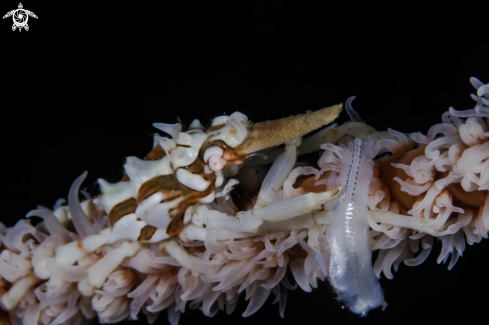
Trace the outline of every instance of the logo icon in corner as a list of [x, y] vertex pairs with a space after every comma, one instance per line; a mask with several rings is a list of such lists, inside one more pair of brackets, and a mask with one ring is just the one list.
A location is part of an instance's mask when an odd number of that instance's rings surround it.
[[36, 15], [31, 11], [23, 9], [23, 7], [22, 3], [19, 3], [18, 8], [11, 11], [4, 15], [3, 19], [10, 17], [11, 15], [13, 19], [12, 31], [14, 31], [18, 28], [20, 33], [23, 27], [27, 32], [29, 29], [29, 27], [27, 23], [28, 21], [28, 17], [30, 16], [37, 19], [39, 17]]

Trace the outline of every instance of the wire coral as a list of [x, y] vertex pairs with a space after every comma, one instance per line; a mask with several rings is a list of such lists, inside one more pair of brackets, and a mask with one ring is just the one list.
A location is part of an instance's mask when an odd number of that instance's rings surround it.
[[[477, 103], [473, 110], [458, 111], [451, 108], [442, 117], [442, 123], [434, 125], [426, 135], [419, 133], [404, 134], [393, 130], [377, 131], [363, 122], [351, 106], [353, 97], [346, 101], [346, 110], [352, 120], [340, 126], [333, 124], [304, 139], [304, 135], [332, 122], [339, 114], [341, 105], [275, 121], [252, 124], [244, 114], [236, 112], [228, 116], [218, 116], [207, 129], [196, 119], [184, 133], [180, 124], [154, 123], [167, 137], [155, 135], [153, 148], [144, 160], [129, 156], [124, 167], [125, 177], [118, 183], [109, 183], [100, 179], [101, 196], [80, 201], [79, 194], [86, 172], [75, 180], [69, 192], [67, 205], [61, 198], [52, 209], [41, 207], [28, 213], [26, 217], [38, 217], [44, 220], [36, 225], [25, 219], [8, 228], [0, 223], [0, 305], [4, 324], [83, 324], [96, 317], [100, 323], [114, 323], [127, 319], [136, 320], [143, 313], [151, 324], [165, 310], [171, 324], [176, 324], [186, 308], [201, 309], [204, 315], [212, 317], [220, 310], [233, 313], [241, 295], [249, 302], [243, 316], [253, 315], [272, 294], [283, 318], [288, 292], [299, 287], [306, 292], [318, 287], [318, 280], [328, 280], [343, 303], [354, 313], [365, 316], [370, 310], [386, 305], [378, 279], [382, 273], [390, 280], [401, 263], [411, 266], [420, 265], [432, 251], [434, 237], [444, 243], [437, 263], [449, 261], [448, 269], [452, 268], [463, 253], [466, 241], [470, 246], [489, 236], [489, 190], [489, 86], [471, 78], [478, 95], [471, 95]], [[376, 260], [372, 263], [372, 253], [379, 250]]]

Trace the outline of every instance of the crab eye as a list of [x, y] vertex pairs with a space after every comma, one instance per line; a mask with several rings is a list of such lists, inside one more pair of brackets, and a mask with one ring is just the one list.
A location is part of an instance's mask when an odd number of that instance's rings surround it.
[[216, 156], [213, 156], [209, 158], [209, 166], [212, 170], [216, 171], [220, 171], [227, 163], [228, 162], [224, 159], [220, 158]]

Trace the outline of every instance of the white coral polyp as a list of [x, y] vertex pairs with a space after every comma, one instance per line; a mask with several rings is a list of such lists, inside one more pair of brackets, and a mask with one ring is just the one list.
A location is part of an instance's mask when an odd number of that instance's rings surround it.
[[477, 144], [465, 150], [462, 155], [458, 160], [456, 165], [453, 166], [451, 174], [454, 178], [458, 179], [462, 178], [460, 182], [465, 191], [470, 192], [477, 190], [486, 188], [489, 181], [489, 165], [488, 161], [489, 155], [489, 141], [482, 144]]

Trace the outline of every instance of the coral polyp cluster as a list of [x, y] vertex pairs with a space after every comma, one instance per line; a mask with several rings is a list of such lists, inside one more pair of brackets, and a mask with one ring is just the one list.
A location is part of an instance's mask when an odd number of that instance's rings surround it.
[[[100, 196], [79, 201], [79, 191], [87, 172], [75, 180], [69, 192], [67, 205], [61, 198], [52, 209], [41, 207], [28, 213], [26, 217], [41, 217], [43, 221], [35, 225], [25, 218], [8, 229], [0, 223], [0, 324], [83, 324], [96, 317], [100, 323], [115, 323], [127, 319], [139, 319], [141, 311], [151, 324], [165, 310], [171, 324], [178, 324], [179, 316], [188, 308], [200, 308], [206, 316], [212, 317], [221, 309], [231, 314], [242, 296], [249, 302], [243, 316], [253, 315], [273, 295], [283, 318], [288, 292], [298, 287], [307, 292], [318, 286], [318, 280], [328, 280], [342, 302], [355, 314], [366, 315], [371, 309], [387, 306], [378, 280], [382, 273], [390, 279], [401, 263], [411, 266], [420, 265], [431, 252], [434, 237], [444, 243], [437, 263], [449, 261], [448, 269], [452, 268], [464, 251], [466, 241], [470, 246], [489, 235], [489, 87], [472, 77], [471, 82], [477, 90], [475, 109], [463, 111], [451, 109], [442, 115], [442, 123], [434, 125], [426, 135], [419, 133], [404, 134], [393, 130], [378, 131], [362, 122], [351, 106], [352, 97], [344, 105], [352, 120], [342, 125], [332, 124], [307, 137], [303, 136], [332, 122], [342, 109], [341, 105], [278, 120], [253, 124], [240, 112], [218, 117], [206, 128], [196, 119], [185, 132], [180, 124], [154, 123], [167, 136], [155, 135], [153, 148], [144, 159], [128, 157], [124, 166], [125, 175], [119, 183], [108, 183], [100, 178]], [[379, 250], [376, 260], [372, 262], [372, 253]]]

